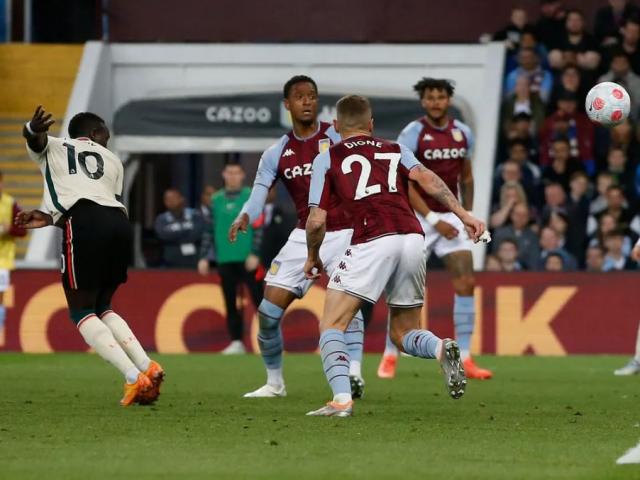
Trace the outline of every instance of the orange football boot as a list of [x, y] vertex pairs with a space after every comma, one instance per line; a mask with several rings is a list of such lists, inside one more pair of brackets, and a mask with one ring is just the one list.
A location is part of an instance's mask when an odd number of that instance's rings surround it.
[[138, 377], [136, 382], [132, 384], [126, 383], [124, 385], [124, 395], [120, 402], [121, 406], [129, 406], [136, 402], [139, 396], [152, 389], [153, 385], [151, 381], [145, 374], [139, 372]]
[[477, 366], [470, 356], [463, 361], [463, 365], [466, 377], [472, 379], [481, 379], [483, 380], [492, 378], [493, 374], [490, 370], [482, 368]]
[[158, 398], [160, 394], [160, 388], [165, 376], [165, 372], [159, 363], [152, 360], [147, 370], [145, 371], [145, 375], [151, 380], [153, 387], [145, 393], [139, 395], [138, 402], [142, 405], [146, 405], [154, 403]]
[[394, 355], [383, 355], [380, 363], [378, 369], [377, 374], [379, 378], [384, 378], [389, 379], [394, 378], [396, 371], [398, 357]]

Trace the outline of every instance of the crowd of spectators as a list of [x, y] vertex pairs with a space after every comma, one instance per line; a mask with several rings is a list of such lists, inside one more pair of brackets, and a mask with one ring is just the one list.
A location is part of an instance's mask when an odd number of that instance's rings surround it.
[[[593, 28], [589, 29], [581, 11], [565, 9], [561, 0], [542, 0], [539, 20], [530, 22], [524, 9], [513, 8], [510, 23], [494, 36], [494, 40], [504, 40], [507, 45], [504, 92], [501, 108], [499, 154], [495, 172], [490, 222], [493, 238], [485, 269], [494, 271], [573, 270], [603, 271], [637, 269], [639, 265], [629, 259], [630, 250], [640, 234], [640, 71], [640, 10], [631, 1], [611, 0], [597, 12]], [[587, 90], [600, 81], [612, 81], [624, 86], [630, 94], [632, 103], [630, 118], [614, 128], [605, 129], [590, 122], [585, 112], [584, 100]]]

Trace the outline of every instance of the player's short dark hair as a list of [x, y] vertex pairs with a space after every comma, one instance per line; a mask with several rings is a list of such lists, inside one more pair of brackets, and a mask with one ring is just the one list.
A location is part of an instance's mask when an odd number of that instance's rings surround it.
[[299, 83], [310, 83], [313, 87], [317, 95], [318, 93], [318, 88], [316, 83], [311, 77], [304, 75], [295, 75], [288, 80], [285, 84], [283, 88], [283, 95], [285, 99], [288, 97], [293, 86]]
[[635, 25], [640, 25], [640, 17], [636, 14], [634, 14], [623, 20], [622, 26], [625, 27], [630, 23], [637, 24]]
[[370, 103], [366, 97], [358, 95], [348, 95], [339, 99], [336, 105], [336, 112], [338, 121], [348, 128], [362, 127], [371, 119], [372, 111]]
[[426, 90], [442, 90], [446, 92], [449, 97], [451, 97], [454, 95], [455, 87], [454, 83], [450, 80], [446, 79], [439, 79], [428, 77], [423, 77], [413, 86], [413, 90], [418, 93], [419, 97], [422, 98]]
[[104, 120], [99, 116], [91, 112], [82, 112], [77, 114], [70, 120], [68, 130], [70, 138], [76, 138], [90, 135], [92, 131], [99, 128], [105, 124]]

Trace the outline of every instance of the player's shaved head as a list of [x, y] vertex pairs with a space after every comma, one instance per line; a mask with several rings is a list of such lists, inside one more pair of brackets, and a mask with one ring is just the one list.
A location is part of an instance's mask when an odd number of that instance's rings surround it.
[[337, 120], [340, 130], [370, 130], [370, 126], [372, 118], [372, 111], [370, 103], [366, 97], [358, 95], [348, 95], [341, 98], [336, 104], [337, 116]]

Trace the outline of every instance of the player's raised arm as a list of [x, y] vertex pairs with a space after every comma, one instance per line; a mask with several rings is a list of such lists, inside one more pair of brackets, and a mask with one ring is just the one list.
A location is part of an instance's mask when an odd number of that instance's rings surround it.
[[42, 106], [38, 106], [35, 111], [31, 120], [24, 125], [23, 130], [23, 136], [27, 141], [29, 148], [34, 152], [38, 154], [43, 152], [47, 146], [47, 130], [56, 122], [52, 118], [52, 114], [46, 112]]
[[247, 200], [238, 216], [231, 225], [228, 234], [229, 241], [233, 243], [237, 238], [238, 231], [246, 233], [248, 226], [259, 218], [263, 211], [269, 191], [277, 176], [277, 168], [279, 156], [279, 149], [276, 145], [266, 150], [261, 157], [256, 175], [249, 199]]
[[457, 216], [464, 224], [470, 236], [475, 242], [479, 241], [485, 230], [485, 225], [464, 209], [442, 179], [432, 171], [422, 165], [408, 148], [401, 146], [402, 156], [401, 161], [403, 166], [409, 170], [409, 179], [416, 182], [423, 190], [441, 203]]

